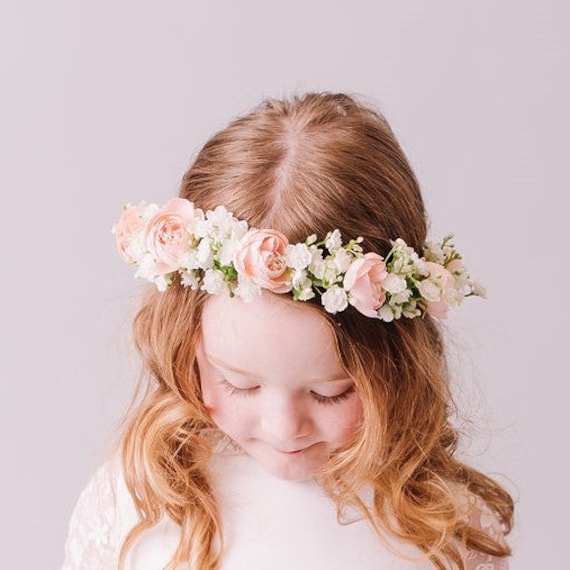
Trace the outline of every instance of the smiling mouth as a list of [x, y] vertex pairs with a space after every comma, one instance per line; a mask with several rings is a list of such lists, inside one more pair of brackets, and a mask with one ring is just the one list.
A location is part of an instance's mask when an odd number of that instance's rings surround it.
[[291, 451], [283, 450], [279, 448], [273, 448], [277, 451], [282, 454], [286, 455], [290, 455], [290, 456], [302, 454], [304, 452], [310, 449], [315, 445], [317, 444], [313, 444], [304, 448], [296, 450]]

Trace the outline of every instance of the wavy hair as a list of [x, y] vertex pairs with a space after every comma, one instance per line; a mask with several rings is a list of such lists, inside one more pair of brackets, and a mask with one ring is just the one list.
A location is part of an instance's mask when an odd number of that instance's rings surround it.
[[[462, 552], [466, 547], [499, 557], [510, 556], [509, 546], [468, 522], [457, 501], [457, 487], [481, 500], [493, 512], [506, 535], [513, 527], [513, 499], [497, 482], [454, 458], [459, 436], [450, 421], [454, 409], [441, 332], [430, 316], [388, 323], [363, 317], [353, 307], [333, 317], [314, 304], [331, 326], [341, 361], [354, 380], [364, 408], [364, 421], [353, 441], [336, 451], [318, 474], [319, 481], [338, 506], [340, 516], [345, 506], [357, 507], [381, 537], [388, 532], [420, 548], [439, 570], [451, 563], [466, 569]], [[279, 229], [292, 242], [304, 241], [312, 233], [322, 236], [335, 227], [346, 237], [363, 236], [365, 249], [386, 256], [391, 240], [399, 236], [418, 251], [426, 240], [427, 226], [425, 210], [417, 179], [384, 117], [375, 110], [344, 94], [315, 93], [284, 100], [267, 100], [249, 114], [237, 119], [207, 142], [184, 177], [180, 194], [204, 210], [222, 205], [253, 227]], [[128, 424], [121, 448], [126, 482], [142, 520], [129, 533], [121, 551], [121, 568], [133, 543], [166, 513], [181, 526], [181, 539], [170, 566], [189, 561], [204, 570], [218, 569], [223, 552], [223, 528], [206, 467], [211, 453], [208, 429], [214, 427], [201, 400], [196, 351], [201, 329], [200, 318], [207, 295], [176, 283], [163, 293], [148, 291], [134, 322], [134, 339], [149, 375], [149, 388]], [[374, 504], [364, 505], [358, 494], [364, 484], [373, 490]]]

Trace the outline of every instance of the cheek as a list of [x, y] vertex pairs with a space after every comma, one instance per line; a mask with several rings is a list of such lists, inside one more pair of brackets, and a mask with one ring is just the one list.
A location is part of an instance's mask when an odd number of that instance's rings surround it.
[[204, 404], [210, 416], [215, 423], [221, 430], [235, 439], [248, 429], [249, 421], [247, 410], [221, 388], [212, 386], [204, 386], [202, 390]]
[[343, 442], [347, 440], [356, 432], [362, 421], [363, 413], [362, 403], [358, 397], [354, 397], [354, 399], [347, 403], [342, 408], [335, 411], [335, 412], [329, 420], [330, 425], [334, 427], [337, 439], [343, 441]]

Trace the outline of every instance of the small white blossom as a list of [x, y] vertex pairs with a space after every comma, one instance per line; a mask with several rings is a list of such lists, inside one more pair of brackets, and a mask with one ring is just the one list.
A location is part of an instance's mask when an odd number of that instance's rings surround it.
[[484, 287], [482, 283], [477, 280], [471, 280], [471, 290], [473, 295], [479, 296], [485, 298], [486, 298], [487, 294], [486, 288]]
[[199, 283], [199, 279], [196, 275], [194, 271], [190, 270], [188, 271], [181, 271], [181, 282], [183, 286], [188, 287], [194, 290], [198, 289]]
[[448, 287], [450, 288], [445, 288], [442, 292], [442, 296], [444, 300], [448, 306], [458, 306], [462, 301], [464, 297], [463, 293], [453, 287]]
[[238, 286], [234, 289], [235, 294], [246, 302], [250, 302], [261, 295], [261, 290], [260, 286], [256, 284], [250, 279], [242, 275], [238, 275]]
[[150, 253], [145, 253], [138, 259], [138, 266], [135, 272], [135, 278], [141, 278], [149, 281], [153, 281], [155, 276], [155, 263], [154, 259]]
[[389, 305], [384, 304], [378, 311], [378, 317], [382, 320], [386, 322], [392, 322], [394, 319], [394, 314], [392, 310]]
[[292, 287], [295, 298], [299, 300], [305, 301], [314, 297], [315, 294], [312, 288], [312, 283], [310, 279], [309, 279], [305, 270], [297, 270], [293, 272], [291, 279]]
[[412, 294], [410, 290], [409, 289], [405, 289], [405, 290], [399, 292], [391, 295], [390, 302], [394, 304], [401, 305], [408, 302], [409, 299]]
[[192, 249], [185, 253], [181, 258], [180, 263], [181, 267], [188, 270], [197, 269], [201, 267], [200, 261], [198, 258], [197, 251], [196, 249]]
[[152, 281], [160, 292], [164, 292], [172, 282], [172, 279], [170, 278], [170, 274], [166, 275], [161, 275], [155, 276], [152, 280]]
[[342, 241], [340, 231], [336, 229], [328, 233], [325, 242], [325, 246], [330, 253], [334, 253], [335, 252], [342, 247]]
[[214, 259], [212, 249], [212, 243], [211, 239], [207, 238], [203, 238], [200, 242], [197, 249], [197, 258], [199, 263], [199, 267], [203, 269], [210, 269], [213, 265]]
[[430, 242], [426, 242], [424, 246], [424, 253], [426, 260], [437, 263], [444, 266], [445, 258], [441, 244]]
[[299, 243], [294, 245], [287, 245], [285, 252], [285, 258], [287, 266], [297, 270], [305, 269], [311, 261], [312, 257], [310, 250], [305, 243]]
[[392, 294], [397, 294], [407, 289], [407, 283], [405, 279], [393, 273], [389, 273], [386, 278], [382, 281], [382, 285], [383, 289]]
[[425, 279], [418, 283], [417, 288], [423, 298], [430, 302], [438, 302], [441, 298], [441, 288], [435, 283], [429, 279]]
[[336, 251], [334, 258], [334, 263], [336, 267], [340, 272], [345, 273], [349, 268], [354, 258], [349, 252], [342, 248], [341, 248]]
[[309, 271], [318, 279], [323, 279], [325, 271], [325, 263], [323, 259], [323, 251], [313, 246], [313, 248], [311, 251], [311, 261], [308, 267]]
[[224, 241], [222, 245], [217, 254], [219, 261], [221, 265], [228, 266], [232, 264], [235, 252], [237, 251], [240, 245], [239, 240], [230, 238]]
[[144, 239], [144, 232], [138, 232], [129, 237], [128, 241], [128, 245], [126, 249], [127, 254], [134, 263], [138, 263], [143, 254], [146, 252], [146, 245]]
[[334, 259], [327, 258], [327, 259], [324, 263], [324, 269], [323, 274], [321, 278], [325, 284], [333, 284], [339, 281], [339, 270], [334, 261]]
[[326, 311], [333, 314], [345, 310], [348, 305], [348, 301], [346, 291], [342, 288], [337, 286], [333, 286], [324, 293], [321, 298], [321, 301]]
[[191, 228], [191, 233], [197, 238], [202, 238], [206, 237], [209, 233], [210, 229], [210, 225], [211, 225], [209, 221], [205, 219], [196, 218], [192, 221]]
[[227, 289], [227, 285], [224, 279], [224, 275], [221, 271], [214, 269], [209, 269], [205, 271], [202, 288], [204, 290], [211, 294], [218, 294]]
[[143, 202], [139, 205], [142, 206], [140, 213], [141, 218], [146, 222], [156, 214], [160, 209], [158, 205], [153, 203], [154, 204], [147, 204]]

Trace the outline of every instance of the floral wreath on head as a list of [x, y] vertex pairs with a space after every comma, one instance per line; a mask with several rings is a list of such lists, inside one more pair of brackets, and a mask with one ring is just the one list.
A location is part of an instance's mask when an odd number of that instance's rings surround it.
[[426, 242], [421, 256], [399, 238], [391, 242], [392, 248], [385, 257], [373, 252], [364, 253], [361, 244], [361, 236], [344, 244], [339, 229], [331, 230], [321, 242], [316, 235], [309, 236], [305, 242], [290, 244], [285, 236], [277, 230], [249, 228], [247, 222], [237, 219], [223, 206], [204, 212], [185, 198], [173, 198], [162, 207], [155, 204], [126, 205], [118, 222], [113, 228], [119, 252], [124, 260], [137, 267], [135, 275], [155, 284], [159, 291], [165, 291], [179, 275], [182, 285], [216, 294], [224, 293], [239, 297], [248, 302], [260, 295], [263, 288], [278, 294], [290, 293], [296, 301], [307, 301], [318, 296], [327, 313], [343, 312], [350, 304], [365, 316], [389, 322], [402, 317], [411, 318], [427, 315], [445, 319], [449, 308], [459, 305], [466, 296], [485, 296], [484, 288], [470, 277], [449, 235], [438, 243]]

